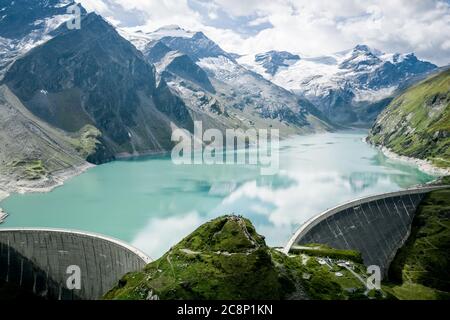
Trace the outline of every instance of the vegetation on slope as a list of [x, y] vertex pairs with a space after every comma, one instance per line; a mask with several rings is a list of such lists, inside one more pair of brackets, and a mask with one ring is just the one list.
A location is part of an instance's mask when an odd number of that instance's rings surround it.
[[[203, 225], [175, 246], [159, 259], [147, 265], [143, 271], [125, 275], [115, 287], [105, 295], [106, 299], [270, 299], [339, 299], [368, 298], [365, 294], [365, 285], [349, 271], [330, 259], [324, 259], [317, 256], [299, 255], [293, 254], [288, 256], [274, 249], [267, 247], [263, 237], [258, 234], [249, 220], [235, 216], [225, 216], [213, 220]], [[357, 273], [364, 273], [365, 267], [358, 263], [348, 262]]]
[[370, 133], [369, 139], [373, 144], [384, 146], [401, 155], [422, 159], [430, 160], [434, 165], [442, 167], [450, 167], [450, 69], [449, 69], [414, 86], [392, 101], [385, 111], [379, 116]]
[[304, 246], [294, 246], [291, 250], [291, 252], [306, 254], [310, 256], [328, 257], [335, 259], [345, 259], [353, 261], [359, 263], [363, 264], [363, 261], [361, 253], [353, 250], [340, 250], [332, 248], [330, 246], [322, 244], [309, 244]]
[[387, 285], [387, 290], [399, 299], [450, 299], [450, 189], [435, 191], [426, 196], [420, 206], [412, 224], [411, 234], [404, 246], [398, 251], [389, 271], [389, 278], [390, 284]]

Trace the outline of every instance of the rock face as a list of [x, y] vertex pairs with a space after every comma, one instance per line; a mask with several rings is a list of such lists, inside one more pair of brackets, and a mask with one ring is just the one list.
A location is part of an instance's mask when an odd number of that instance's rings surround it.
[[271, 51], [255, 55], [255, 62], [259, 64], [266, 70], [268, 74], [273, 75], [277, 74], [276, 73], [280, 67], [287, 67], [296, 61], [300, 60], [300, 56], [292, 54], [286, 51]]
[[178, 26], [167, 26], [159, 29], [152, 33], [151, 36], [154, 40], [158, 40], [165, 44], [168, 48], [182, 52], [188, 55], [196, 61], [208, 57], [216, 57], [223, 56], [233, 60], [233, 56], [225, 51], [203, 33], [199, 32], [186, 31]]
[[[294, 254], [287, 256], [276, 250], [267, 247], [263, 237], [258, 234], [249, 220], [238, 216], [223, 216], [206, 223], [173, 247], [159, 259], [147, 265], [143, 271], [125, 275], [113, 289], [105, 295], [105, 299], [197, 299], [201, 300], [218, 299], [344, 299], [360, 296], [365, 289], [357, 279], [347, 279], [347, 273], [342, 279], [342, 287], [340, 281], [328, 267], [320, 264], [316, 256], [335, 254], [341, 257], [338, 252], [329, 248], [314, 248], [301, 256]], [[357, 262], [352, 262], [355, 271], [359, 272], [361, 265]], [[350, 285], [353, 290], [345, 290]]]
[[357, 45], [353, 49], [328, 56], [297, 59], [294, 54], [271, 52], [250, 57], [243, 57], [238, 60], [271, 81], [306, 98], [315, 104], [329, 119], [342, 124], [367, 124], [372, 122], [383, 108], [390, 102], [395, 91], [404, 84], [419, 77], [424, 77], [438, 67], [428, 62], [419, 60], [413, 53], [407, 54], [386, 54], [365, 45]]
[[[23, 54], [32, 48], [46, 41], [51, 38], [50, 34], [54, 30], [63, 22], [68, 20], [72, 17], [67, 14], [67, 8], [75, 4], [74, 0], [34, 0], [36, 1], [20, 0], [11, 1], [7, 0], [0, 0], [0, 7], [2, 11], [0, 13], [0, 78], [9, 64], [19, 55]], [[84, 15], [87, 12], [80, 6], [81, 13]]]
[[6, 74], [3, 81], [21, 100], [30, 111], [52, 125], [68, 132], [76, 132], [89, 123], [102, 131], [102, 143], [107, 151], [95, 158], [100, 162], [107, 160], [116, 154], [123, 153], [132, 154], [150, 151], [167, 150], [171, 147], [171, 122], [182, 127], [192, 128], [192, 122], [182, 101], [172, 96], [163, 82], [157, 83], [154, 69], [131, 44], [117, 34], [114, 28], [96, 14], [92, 13], [81, 20], [82, 26], [81, 30], [67, 30], [64, 24], [57, 31], [57, 36], [31, 51], [13, 64]]
[[208, 92], [215, 93], [215, 90], [208, 77], [205, 71], [201, 68], [187, 55], [175, 50], [173, 50], [168, 47], [161, 41], [156, 42], [151, 44], [145, 49], [144, 54], [150, 62], [156, 65], [157, 70], [159, 70], [163, 77], [170, 80], [170, 74], [172, 74], [188, 81], [192, 82]]
[[398, 154], [410, 157], [429, 160], [437, 166], [446, 168], [450, 167], [450, 70], [446, 70], [412, 87], [394, 100], [378, 118], [372, 128], [368, 139], [373, 144], [386, 147]]

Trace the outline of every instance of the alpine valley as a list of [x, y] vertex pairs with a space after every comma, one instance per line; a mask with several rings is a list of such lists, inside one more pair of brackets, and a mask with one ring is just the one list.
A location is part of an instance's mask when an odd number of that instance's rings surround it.
[[347, 126], [369, 126], [394, 97], [410, 85], [440, 70], [435, 64], [419, 60], [414, 54], [383, 53], [364, 45], [358, 45], [350, 50], [323, 57], [306, 57], [284, 51], [271, 51], [253, 56], [241, 56], [224, 50], [202, 32], [189, 31], [177, 26], [166, 26], [151, 32], [116, 27], [96, 13], [88, 13], [81, 5], [81, 29], [68, 29], [66, 22], [72, 18], [67, 9], [76, 3], [72, 0], [0, 1], [0, 187], [4, 192], [47, 190], [91, 166], [125, 157], [166, 152], [172, 150], [171, 132], [178, 127], [193, 132], [194, 121], [202, 120], [204, 129], [215, 128], [223, 131], [228, 128], [277, 128], [282, 138], [297, 134], [325, 133]]
[[0, 55], [2, 63], [0, 67], [0, 182], [5, 192], [37, 190], [45, 190], [61, 183], [64, 179], [89, 167], [89, 163], [98, 164], [122, 157], [165, 152], [172, 149], [171, 133], [174, 128], [184, 128], [192, 133], [194, 120], [202, 120], [205, 128], [278, 128], [283, 137], [296, 133], [326, 132], [335, 128], [310, 102], [280, 87], [238, 64], [233, 55], [226, 52], [202, 33], [186, 32], [177, 27], [162, 28], [151, 34], [128, 34], [116, 29], [102, 17], [82, 9], [81, 28], [68, 30], [66, 22], [73, 17], [67, 14], [67, 8], [75, 3], [70, 0], [49, 0], [33, 1], [31, 6], [27, 0], [9, 1], [1, 0], [0, 39]]

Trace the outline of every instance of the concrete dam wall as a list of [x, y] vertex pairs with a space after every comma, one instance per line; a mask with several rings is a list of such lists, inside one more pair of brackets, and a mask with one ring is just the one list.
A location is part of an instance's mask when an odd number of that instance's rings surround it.
[[[128, 272], [140, 270], [152, 260], [148, 256], [136, 249], [120, 241], [96, 234], [74, 231], [50, 229], [0, 229], [0, 280], [14, 285], [23, 290], [48, 299], [74, 300], [81, 299], [98, 299], [116, 284], [121, 277]], [[72, 286], [79, 281], [79, 288]]]
[[287, 254], [293, 247], [312, 243], [325, 244], [338, 249], [351, 249], [361, 252], [365, 265], [377, 265], [385, 275], [398, 249], [402, 246], [409, 236], [412, 220], [419, 205], [426, 194], [446, 187], [428, 187], [384, 194], [365, 198], [353, 201], [328, 210], [303, 224], [290, 240], [284, 250]]

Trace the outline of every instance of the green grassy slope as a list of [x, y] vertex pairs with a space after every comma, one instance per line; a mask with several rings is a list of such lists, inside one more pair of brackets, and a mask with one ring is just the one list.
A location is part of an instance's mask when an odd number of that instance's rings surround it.
[[[156, 296], [160, 299], [332, 299], [366, 298], [364, 284], [343, 267], [338, 266], [336, 261], [324, 264], [318, 256], [309, 256], [305, 254], [295, 254], [287, 256], [277, 250], [267, 247], [263, 237], [257, 234], [249, 220], [234, 216], [225, 216], [213, 220], [203, 225], [176, 245], [162, 257], [146, 266], [143, 271], [125, 275], [115, 287], [105, 295], [105, 299], [150, 299]], [[350, 262], [356, 272], [364, 273], [365, 267], [356, 262]], [[342, 273], [336, 277], [336, 272]]]
[[389, 272], [389, 284], [387, 284], [387, 290], [399, 299], [450, 299], [450, 189], [431, 192], [424, 200], [419, 208], [412, 225], [411, 234], [404, 246], [400, 249], [391, 265]]
[[412, 87], [391, 102], [385, 111], [379, 116], [370, 133], [369, 139], [373, 144], [385, 146], [399, 154], [411, 157], [430, 160], [436, 165], [442, 167], [450, 167], [450, 70], [446, 70]]

